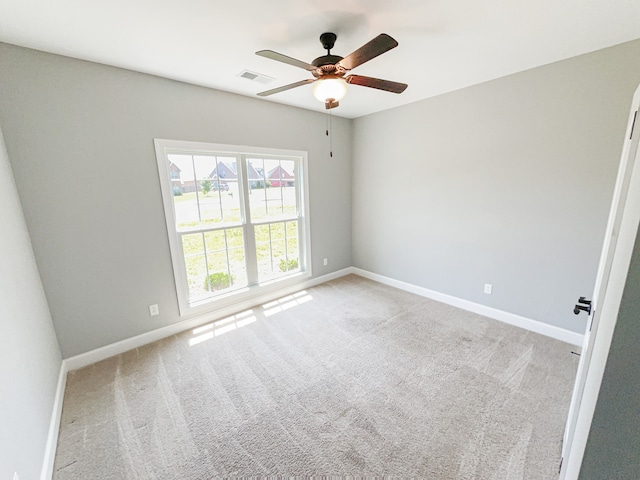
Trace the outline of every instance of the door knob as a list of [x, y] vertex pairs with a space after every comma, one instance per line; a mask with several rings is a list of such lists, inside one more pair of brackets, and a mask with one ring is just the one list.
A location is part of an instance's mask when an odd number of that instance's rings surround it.
[[574, 314], [578, 315], [581, 311], [585, 311], [588, 315], [591, 314], [591, 307], [592, 301], [588, 300], [584, 297], [579, 297], [578, 303], [575, 306], [574, 311], [573, 309]]

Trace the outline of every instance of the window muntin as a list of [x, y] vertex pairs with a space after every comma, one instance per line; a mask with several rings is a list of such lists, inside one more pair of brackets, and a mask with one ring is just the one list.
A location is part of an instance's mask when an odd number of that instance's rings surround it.
[[255, 226], [255, 237], [258, 267], [258, 275], [259, 281], [264, 281], [290, 274], [299, 270], [298, 230], [297, 225], [298, 222], [294, 220], [286, 222], [275, 222], [263, 223]]
[[277, 285], [272, 282], [294, 282], [311, 275], [309, 230], [305, 184], [306, 153], [300, 152], [266, 150], [164, 140], [156, 140], [156, 150], [179, 300], [182, 315], [219, 305], [233, 296], [241, 299]]

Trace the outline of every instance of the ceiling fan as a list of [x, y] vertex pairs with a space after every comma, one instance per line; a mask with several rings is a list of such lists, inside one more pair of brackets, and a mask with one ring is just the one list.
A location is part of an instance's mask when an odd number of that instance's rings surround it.
[[398, 42], [387, 34], [381, 34], [370, 41], [346, 57], [330, 54], [338, 35], [327, 31], [320, 36], [320, 41], [327, 54], [319, 57], [309, 63], [269, 50], [263, 50], [256, 52], [257, 55], [304, 69], [310, 72], [316, 78], [304, 80], [259, 93], [258, 96], [268, 96], [311, 83], [315, 83], [313, 90], [314, 96], [319, 100], [324, 102], [326, 110], [339, 106], [339, 100], [345, 96], [347, 89], [347, 84], [351, 84], [373, 88], [399, 94], [407, 88], [407, 84], [389, 81], [371, 77], [347, 74], [352, 69], [398, 46]]

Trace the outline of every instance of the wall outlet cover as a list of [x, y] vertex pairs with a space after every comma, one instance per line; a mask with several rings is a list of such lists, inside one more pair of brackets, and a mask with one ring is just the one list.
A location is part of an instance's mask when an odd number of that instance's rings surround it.
[[328, 260], [329, 259], [325, 258], [323, 260], [323, 265], [326, 266], [328, 265]]
[[149, 310], [150, 316], [154, 316], [159, 315], [159, 308], [157, 304], [154, 304], [149, 306]]
[[484, 293], [487, 294], [492, 294], [492, 284], [485, 284], [484, 287]]

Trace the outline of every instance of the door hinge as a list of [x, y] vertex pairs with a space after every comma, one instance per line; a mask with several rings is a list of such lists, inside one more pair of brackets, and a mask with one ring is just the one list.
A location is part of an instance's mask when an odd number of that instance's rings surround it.
[[634, 112], [634, 117], [632, 123], [630, 135], [629, 139], [632, 139], [634, 131], [634, 129], [638, 112], [637, 109], [635, 113]]

